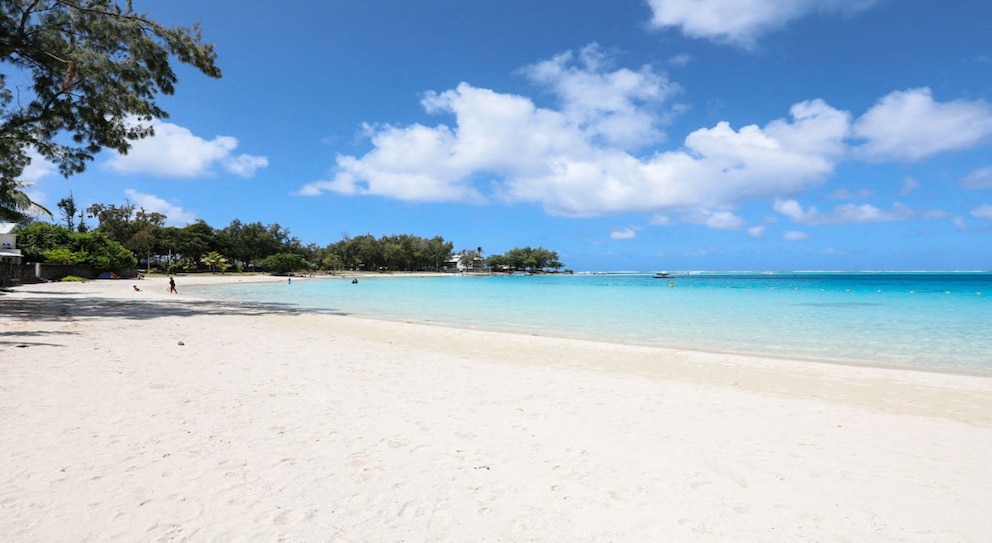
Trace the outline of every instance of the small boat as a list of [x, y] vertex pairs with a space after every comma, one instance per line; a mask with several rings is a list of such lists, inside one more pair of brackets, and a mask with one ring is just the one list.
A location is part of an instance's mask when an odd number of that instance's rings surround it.
[[657, 279], [666, 278], [670, 278], [671, 274], [668, 272], [658, 272], [653, 275], [653, 277]]

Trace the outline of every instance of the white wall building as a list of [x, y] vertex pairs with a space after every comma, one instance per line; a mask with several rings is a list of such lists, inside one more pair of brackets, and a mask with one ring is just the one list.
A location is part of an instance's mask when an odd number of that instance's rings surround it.
[[21, 250], [17, 248], [17, 236], [14, 231], [18, 225], [14, 223], [0, 223], [0, 262], [12, 264], [21, 264]]

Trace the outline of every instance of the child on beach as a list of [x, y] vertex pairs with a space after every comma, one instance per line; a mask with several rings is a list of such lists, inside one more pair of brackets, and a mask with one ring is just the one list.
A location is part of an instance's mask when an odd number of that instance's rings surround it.
[[170, 277], [169, 280], [169, 292], [172, 293], [178, 293], [176, 289], [175, 284], [174, 278]]

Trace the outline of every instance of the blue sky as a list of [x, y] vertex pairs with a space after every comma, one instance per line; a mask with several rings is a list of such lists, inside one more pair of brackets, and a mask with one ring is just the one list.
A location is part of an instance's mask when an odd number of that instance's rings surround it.
[[555, 249], [566, 266], [575, 270], [992, 269], [992, 4], [982, 0], [945, 3], [928, 0], [579, 0], [423, 1], [341, 0], [276, 4], [254, 0], [135, 0], [135, 9], [173, 26], [200, 22], [205, 41], [215, 43], [224, 77], [215, 81], [183, 67], [176, 95], [161, 99], [171, 118], [157, 122], [156, 137], [138, 142], [127, 156], [101, 153], [84, 174], [65, 179], [37, 160], [29, 173], [32, 196], [52, 209], [71, 190], [79, 204], [130, 202], [166, 214], [177, 227], [200, 218], [220, 229], [235, 219], [281, 224], [304, 242], [327, 245], [347, 234], [444, 236], [459, 249], [482, 246], [487, 255], [526, 245]]

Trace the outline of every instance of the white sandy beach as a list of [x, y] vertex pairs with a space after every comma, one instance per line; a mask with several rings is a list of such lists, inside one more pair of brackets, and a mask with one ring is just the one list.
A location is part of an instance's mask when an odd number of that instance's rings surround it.
[[[841, 541], [984, 542], [992, 540], [992, 378], [754, 358], [455, 329], [197, 300], [183, 294], [184, 276], [177, 296], [166, 293], [166, 278], [25, 285], [0, 295], [0, 537], [5, 542], [104, 541], [472, 541], [650, 542], [703, 541]], [[195, 280], [244, 280], [236, 276]]]

